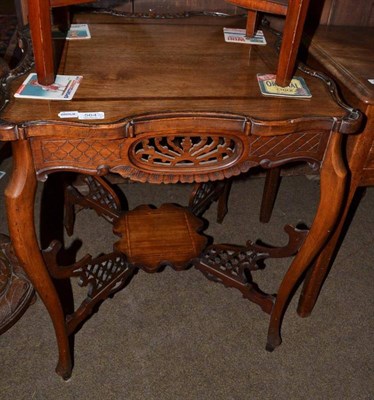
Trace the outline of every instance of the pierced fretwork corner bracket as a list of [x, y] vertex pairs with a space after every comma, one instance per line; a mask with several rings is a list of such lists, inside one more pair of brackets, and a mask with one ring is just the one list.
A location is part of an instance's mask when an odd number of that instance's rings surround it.
[[73, 333], [77, 326], [87, 318], [93, 311], [96, 305], [123, 288], [134, 273], [136, 269], [132, 264], [128, 263], [125, 256], [121, 253], [115, 252], [94, 258], [88, 254], [77, 262], [69, 266], [59, 266], [57, 263], [57, 254], [62, 247], [61, 243], [57, 241], [53, 241], [49, 247], [43, 251], [43, 256], [51, 276], [56, 279], [66, 279], [74, 276], [79, 278], [78, 283], [81, 287], [88, 286], [88, 291], [87, 296], [75, 312], [66, 316], [67, 329], [69, 334]]
[[84, 175], [80, 175], [80, 180], [84, 185], [87, 193], [82, 193], [70, 184], [65, 191], [65, 210], [64, 225], [68, 235], [73, 235], [75, 218], [76, 213], [85, 208], [90, 208], [96, 211], [97, 214], [105, 219], [112, 224], [119, 218], [121, 207], [119, 198], [106, 180], [100, 177]]
[[263, 261], [268, 258], [279, 258], [288, 257], [296, 254], [304, 241], [308, 231], [295, 228], [289, 225], [285, 225], [285, 230], [289, 238], [288, 243], [282, 247], [270, 247], [263, 245], [259, 245], [249, 241], [243, 246], [224, 244], [211, 245], [205, 250], [199, 258], [194, 261], [195, 268], [201, 271], [208, 279], [221, 283], [227, 287], [234, 287], [241, 291], [243, 297], [251, 301], [260, 306], [263, 311], [270, 314], [274, 305], [275, 295], [270, 295], [261, 291], [252, 279], [251, 271], [255, 271], [264, 268]]
[[228, 209], [227, 203], [229, 194], [231, 187], [231, 180], [225, 180], [223, 181], [219, 181], [199, 183], [195, 184], [194, 189], [190, 197], [189, 204], [189, 208], [193, 214], [197, 216], [201, 216], [205, 213], [212, 203], [216, 201], [218, 202], [217, 209], [217, 222], [222, 223], [224, 218], [227, 213]]

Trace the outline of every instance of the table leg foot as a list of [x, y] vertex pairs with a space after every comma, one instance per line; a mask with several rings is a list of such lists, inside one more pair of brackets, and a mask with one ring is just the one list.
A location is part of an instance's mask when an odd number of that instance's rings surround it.
[[61, 376], [64, 381], [68, 381], [71, 378], [72, 374], [72, 364], [70, 360], [59, 360], [55, 370], [58, 375]]
[[268, 336], [266, 346], [266, 351], [271, 352], [273, 352], [282, 342], [280, 335], [276, 334], [274, 335]]

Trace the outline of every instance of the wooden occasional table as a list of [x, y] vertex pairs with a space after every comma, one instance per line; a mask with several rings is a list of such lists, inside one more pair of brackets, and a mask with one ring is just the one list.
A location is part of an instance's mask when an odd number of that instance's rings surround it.
[[[57, 373], [68, 379], [72, 370], [68, 338], [92, 311], [94, 306], [121, 288], [138, 267], [151, 273], [166, 264], [178, 270], [193, 265], [209, 278], [240, 290], [243, 296], [256, 303], [270, 316], [267, 349], [272, 350], [281, 343], [280, 328], [285, 309], [296, 286], [312, 261], [319, 253], [333, 230], [345, 200], [346, 170], [340, 154], [343, 135], [357, 132], [361, 122], [361, 114], [339, 102], [333, 83], [302, 72], [313, 94], [312, 99], [300, 101], [289, 99], [262, 97], [256, 79], [256, 73], [274, 73], [276, 69], [275, 37], [267, 30], [268, 46], [250, 47], [224, 42], [223, 26], [244, 27], [245, 20], [238, 18], [202, 17], [159, 19], [119, 18], [103, 15], [81, 15], [76, 22], [89, 22], [92, 40], [66, 42], [59, 70], [60, 74], [83, 75], [83, 80], [73, 100], [62, 102], [16, 99], [11, 96], [25, 78], [15, 79], [10, 86], [10, 100], [1, 117], [0, 139], [12, 142], [14, 162], [12, 177], [6, 191], [7, 216], [11, 239], [17, 256], [50, 314], [56, 334], [59, 352]], [[290, 242], [283, 248], [262, 247], [249, 242], [239, 245], [206, 245], [199, 216], [210, 199], [225, 193], [223, 182], [256, 166], [267, 168], [283, 165], [295, 161], [305, 161], [320, 171], [321, 181], [320, 203], [309, 232], [286, 226]], [[87, 257], [68, 267], [60, 267], [56, 260], [60, 244], [54, 241], [48, 249], [41, 251], [36, 238], [34, 223], [34, 200], [37, 181], [45, 181], [49, 175], [61, 171], [80, 173], [89, 190], [81, 193], [72, 186], [67, 186], [65, 224], [69, 234], [73, 231], [75, 207], [90, 207], [114, 225], [114, 231], [120, 238], [115, 244], [113, 252], [97, 258]], [[117, 195], [103, 177], [110, 172], [140, 182], [164, 183], [191, 182], [198, 183], [188, 209], [166, 204], [155, 210], [145, 205], [127, 212], [121, 212]], [[281, 283], [276, 297], [261, 292], [253, 282], [251, 272], [259, 268], [259, 263], [269, 257], [286, 257], [296, 255]], [[64, 279], [78, 276], [80, 284], [89, 286], [87, 297], [73, 314], [65, 315], [51, 278]], [[83, 122], [62, 120], [57, 115], [62, 111], [101, 111], [105, 113], [104, 121]]]
[[298, 311], [301, 316], [308, 316], [312, 311], [323, 283], [327, 275], [332, 260], [337, 250], [337, 245], [341, 236], [353, 200], [358, 188], [374, 185], [374, 85], [367, 79], [373, 79], [374, 73], [374, 44], [372, 39], [374, 35], [374, 28], [344, 27], [328, 27], [320, 26], [309, 45], [309, 63], [319, 69], [324, 71], [336, 81], [345, 100], [350, 104], [364, 113], [365, 117], [361, 135], [351, 135], [347, 140], [346, 156], [350, 174], [347, 202], [334, 235], [330, 239], [328, 244], [317, 260], [314, 267], [306, 280], [299, 304]]

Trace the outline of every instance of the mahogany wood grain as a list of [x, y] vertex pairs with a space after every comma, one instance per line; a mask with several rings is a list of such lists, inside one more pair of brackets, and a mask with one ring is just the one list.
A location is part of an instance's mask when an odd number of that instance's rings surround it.
[[[374, 0], [325, 0], [323, 6], [323, 11], [321, 15], [320, 22], [321, 25], [344, 26], [374, 27]], [[313, 2], [321, 3], [324, 1], [322, 0], [316, 0]]]
[[258, 15], [257, 11], [249, 10], [247, 12], [246, 35], [250, 37], [251, 37], [255, 35], [256, 31]]
[[19, 261], [46, 307], [53, 323], [58, 344], [59, 356], [56, 372], [65, 379], [70, 378], [72, 366], [64, 314], [60, 301], [53, 283], [48, 273], [38, 245], [34, 224], [34, 204], [36, 188], [36, 181], [31, 153], [28, 141], [20, 140], [12, 144], [13, 152], [13, 170], [10, 181], [5, 192], [6, 205], [8, 225], [12, 244]]
[[[326, 243], [334, 229], [344, 200], [344, 196], [346, 188], [346, 181], [347, 171], [342, 159], [338, 156], [342, 138], [335, 133], [330, 139], [329, 147], [321, 169], [320, 178], [320, 199], [317, 211], [312, 225], [304, 244], [292, 262], [282, 281], [277, 293], [277, 299], [272, 312], [269, 326], [268, 335], [267, 349], [271, 351], [281, 343], [280, 331], [280, 327], [289, 296], [285, 294], [290, 292], [296, 286], [314, 258], [318, 255], [320, 249]], [[331, 188], [334, 187], [334, 201], [331, 203]]]
[[288, 8], [288, 0], [229, 0], [229, 2], [241, 7], [252, 10], [256, 10], [260, 12], [264, 12], [269, 13], [280, 15], [286, 15]]
[[[88, 41], [67, 42], [58, 73], [69, 75], [83, 75], [83, 80], [73, 100], [62, 102], [12, 98], [1, 118], [14, 123], [25, 121], [45, 120], [60, 121], [57, 114], [62, 111], [89, 111], [96, 110], [105, 112], [103, 123], [114, 122], [127, 116], [141, 114], [145, 109], [150, 113], [168, 111], [213, 111], [249, 115], [259, 119], [292, 119], [297, 117], [343, 115], [343, 111], [331, 98], [327, 87], [320, 81], [300, 72], [314, 96], [307, 100], [299, 100], [265, 97], [261, 95], [256, 78], [256, 73], [274, 73], [276, 69], [275, 37], [265, 31], [269, 45], [260, 48], [226, 43], [223, 38], [222, 26], [245, 27], [245, 18], [212, 18], [196, 17], [179, 20], [143, 20], [141, 25], [130, 19], [111, 19], [107, 16], [93, 15], [87, 17], [79, 16], [79, 24], [89, 21], [92, 38]], [[13, 82], [10, 89], [13, 94], [25, 78], [21, 77]], [[106, 46], [110, 39], [113, 47]], [[98, 81], [102, 82], [98, 91]], [[101, 23], [106, 20], [112, 23]], [[90, 54], [89, 59], [84, 54]]]
[[368, 80], [372, 75], [372, 67], [374, 63], [374, 46], [372, 39], [374, 32], [374, 28], [320, 27], [313, 38], [309, 47], [310, 57], [309, 62], [324, 70], [336, 79], [343, 96], [355, 107], [361, 110], [366, 116], [366, 123], [360, 135], [355, 135], [347, 139], [347, 155], [350, 178], [348, 194], [348, 199], [338, 226], [330, 241], [317, 260], [314, 267], [305, 282], [299, 304], [298, 311], [301, 316], [308, 316], [312, 311], [337, 250], [354, 196], [358, 188], [374, 184], [374, 87]]
[[113, 230], [117, 235], [121, 236], [121, 240], [115, 243], [114, 249], [127, 255], [129, 261], [137, 265], [149, 272], [157, 271], [162, 264], [172, 264], [175, 269], [182, 268], [193, 258], [198, 257], [201, 252], [207, 244], [207, 238], [197, 232], [202, 229], [204, 222], [196, 217], [189, 211], [185, 208], [176, 206], [172, 204], [163, 204], [157, 209], [152, 208], [144, 205], [124, 214], [115, 224]]
[[[334, 227], [344, 200], [345, 171], [341, 161], [341, 143], [343, 135], [357, 132], [360, 122], [360, 113], [354, 113], [339, 101], [332, 82], [325, 83], [316, 77], [302, 72], [313, 94], [310, 100], [300, 101], [289, 99], [261, 97], [255, 74], [275, 69], [275, 38], [267, 31], [268, 46], [258, 48], [226, 43], [223, 37], [223, 27], [229, 23], [235, 26], [245, 26], [245, 20], [200, 17], [184, 19], [148, 20], [134, 18], [120, 19], [107, 16], [90, 16], [91, 41], [66, 42], [59, 73], [83, 75], [83, 80], [73, 100], [69, 102], [40, 101], [12, 98], [1, 116], [0, 139], [14, 141], [14, 170], [6, 195], [9, 229], [16, 253], [51, 315], [59, 347], [58, 373], [66, 379], [71, 373], [68, 337], [92, 310], [94, 305], [106, 298], [117, 286], [121, 288], [134, 269], [124, 255], [117, 252], [94, 259], [87, 257], [62, 270], [55, 262], [45, 263], [36, 240], [33, 216], [36, 179], [44, 180], [55, 171], [72, 171], [94, 176], [115, 173], [135, 181], [161, 183], [223, 181], [258, 166], [270, 168], [294, 161], [305, 161], [321, 167], [321, 195], [318, 211], [309, 234], [282, 281], [273, 309], [268, 300], [266, 309], [271, 313], [268, 342], [268, 350], [280, 345], [280, 328], [285, 309], [298, 282], [316, 255], [320, 252]], [[94, 280], [88, 296], [76, 312], [66, 319], [49, 275], [66, 278], [67, 273], [71, 276], [80, 276], [86, 284]], [[101, 121], [84, 122], [59, 120], [58, 113], [66, 110], [82, 111], [105, 111], [105, 118]], [[296, 248], [287, 246], [280, 254], [295, 254], [305, 238], [297, 234]], [[58, 247], [56, 243], [45, 254], [47, 258], [55, 260]], [[14, 94], [23, 77], [10, 84], [10, 93]], [[278, 249], [268, 251], [279, 255]], [[163, 223], [163, 233], [168, 230]]]
[[276, 83], [280, 86], [287, 86], [291, 80], [295, 71], [296, 60], [302, 36], [304, 25], [306, 18], [310, 0], [289, 0], [288, 10], [287, 13], [283, 32], [282, 43], [280, 51], [279, 58]]
[[273, 14], [282, 15], [286, 16], [283, 33], [282, 43], [279, 56], [279, 60], [276, 75], [276, 83], [280, 86], [287, 86], [290, 82], [294, 73], [297, 55], [301, 39], [309, 5], [309, 0], [227, 0], [231, 3], [248, 9], [247, 30], [247, 35], [252, 36], [256, 29], [255, 26], [256, 12], [265, 12]]
[[35, 61], [35, 65], [38, 81], [41, 85], [49, 85], [53, 83], [55, 79], [56, 72], [55, 68], [54, 55], [52, 36], [52, 22], [51, 7], [65, 7], [70, 5], [93, 1], [95, 0], [28, 0], [28, 17], [33, 47]]
[[[374, 185], [373, 159], [374, 149], [372, 142], [372, 123], [374, 88], [368, 80], [371, 76], [372, 66], [374, 62], [374, 45], [371, 39], [374, 34], [374, 28], [364, 27], [320, 26], [311, 39], [306, 36], [304, 46], [308, 46], [309, 56], [307, 62], [317, 70], [323, 71], [336, 80], [344, 98], [348, 104], [362, 111], [367, 117], [366, 127], [361, 135], [350, 138], [347, 142], [347, 156], [351, 161], [352, 167], [356, 172], [351, 186], [354, 193], [358, 186]], [[264, 190], [264, 208], [262, 212], [267, 215], [262, 221], [270, 220], [273, 205], [275, 201], [276, 192], [268, 184]], [[279, 185], [279, 181], [273, 180], [273, 184]], [[301, 171], [301, 174], [308, 174], [308, 171]]]
[[55, 73], [54, 58], [52, 40], [52, 29], [50, 7], [49, 0], [28, 0], [29, 20], [35, 61], [36, 71], [38, 78], [38, 82], [43, 85], [48, 85], [53, 83], [55, 79]]

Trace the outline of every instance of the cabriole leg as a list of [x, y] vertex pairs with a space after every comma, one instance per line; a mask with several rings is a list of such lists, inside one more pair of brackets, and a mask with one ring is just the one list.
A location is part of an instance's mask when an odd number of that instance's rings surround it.
[[31, 152], [28, 141], [18, 141], [13, 143], [13, 170], [11, 178], [5, 192], [7, 216], [10, 235], [13, 246], [20, 263], [26, 272], [40, 297], [44, 303], [51, 317], [55, 331], [59, 352], [59, 360], [55, 371], [66, 380], [71, 376], [72, 368], [71, 357], [64, 314], [60, 301], [40, 251], [36, 236], [34, 222], [34, 208], [35, 194], [37, 185]]
[[329, 240], [327, 244], [314, 263], [312, 268], [309, 271], [304, 281], [302, 291], [299, 300], [297, 312], [302, 317], [308, 317], [312, 312], [315, 305], [324, 282], [329, 272], [333, 260], [336, 255], [338, 248], [338, 243], [342, 236], [342, 232], [347, 219], [349, 210], [350, 210], [357, 187], [356, 184], [353, 190], [351, 186], [344, 210], [339, 219], [339, 223], [334, 231], [334, 233]]
[[314, 259], [319, 253], [331, 234], [337, 222], [343, 203], [345, 191], [347, 172], [341, 158], [341, 135], [337, 133], [333, 133], [330, 139], [321, 170], [320, 197], [319, 206], [309, 233], [303, 245], [291, 264], [281, 283], [271, 315], [267, 341], [266, 349], [270, 351], [274, 350], [281, 342], [280, 330], [283, 317], [288, 303], [293, 292], [303, 275]]

